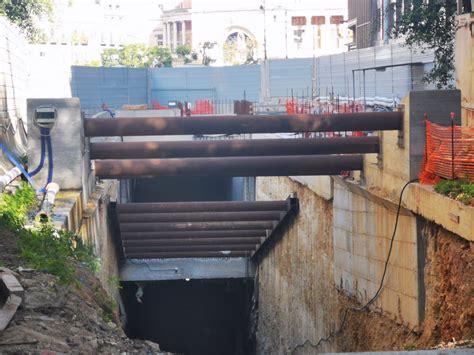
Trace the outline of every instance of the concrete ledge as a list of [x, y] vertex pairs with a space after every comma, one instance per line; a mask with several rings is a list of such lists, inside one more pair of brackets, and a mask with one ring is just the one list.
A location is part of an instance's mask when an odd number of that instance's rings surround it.
[[136, 259], [127, 260], [125, 264], [121, 269], [120, 276], [121, 281], [148, 281], [171, 280], [196, 279], [246, 278], [253, 278], [255, 274], [255, 268], [249, 258], [240, 257], [238, 258], [184, 258], [152, 259], [148, 260]]
[[412, 211], [437, 224], [467, 240], [474, 241], [474, 207], [468, 206], [445, 196], [435, 192], [432, 186], [417, 184], [411, 184], [403, 199], [403, 204]]
[[333, 197], [333, 181], [330, 176], [290, 176], [289, 178], [300, 183], [308, 188], [319, 196], [326, 200], [331, 200]]

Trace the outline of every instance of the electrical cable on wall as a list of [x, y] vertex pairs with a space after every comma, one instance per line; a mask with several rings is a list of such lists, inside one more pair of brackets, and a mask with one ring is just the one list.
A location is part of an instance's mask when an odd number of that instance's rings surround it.
[[313, 348], [319, 347], [322, 343], [327, 342], [339, 335], [344, 329], [350, 311], [359, 312], [369, 309], [367, 308], [376, 301], [382, 292], [387, 271], [394, 244], [396, 233], [398, 226], [403, 194], [405, 190], [410, 184], [418, 181], [418, 179], [414, 179], [407, 182], [403, 187], [400, 193], [396, 215], [396, 218], [392, 236], [391, 237], [389, 248], [385, 262], [382, 277], [377, 291], [371, 299], [361, 307], [348, 307], [345, 309], [338, 329], [330, 333], [328, 336], [320, 338], [315, 344], [308, 339], [307, 339], [302, 343], [296, 345], [288, 350], [286, 354], [292, 354], [297, 349], [309, 345]]

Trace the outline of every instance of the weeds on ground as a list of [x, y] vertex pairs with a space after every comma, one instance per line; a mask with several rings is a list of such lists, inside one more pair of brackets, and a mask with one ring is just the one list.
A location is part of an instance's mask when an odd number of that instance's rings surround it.
[[461, 202], [467, 205], [471, 204], [474, 199], [474, 183], [467, 180], [443, 180], [434, 186], [435, 191], [439, 193]]
[[27, 220], [28, 211], [36, 204], [36, 194], [34, 189], [26, 183], [22, 183], [14, 195], [6, 194], [0, 194], [0, 225], [12, 231], [18, 231], [22, 229]]
[[94, 256], [90, 247], [84, 244], [81, 238], [69, 231], [57, 230], [50, 223], [42, 224], [35, 228], [26, 229], [25, 224], [27, 220], [27, 215], [29, 211], [36, 203], [35, 192], [29, 185], [24, 184], [16, 191], [15, 195], [10, 195], [4, 194], [0, 196], [0, 225], [12, 231], [19, 237], [18, 244], [21, 256], [27, 263], [30, 267], [48, 272], [58, 277], [61, 283], [69, 284], [77, 282], [75, 275], [74, 261], [84, 263], [92, 272], [97, 272], [100, 266], [98, 259]]

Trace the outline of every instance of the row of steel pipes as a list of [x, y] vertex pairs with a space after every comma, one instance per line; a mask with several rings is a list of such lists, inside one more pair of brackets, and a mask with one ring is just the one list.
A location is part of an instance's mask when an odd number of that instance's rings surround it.
[[[184, 175], [201, 176], [280, 176], [303, 175], [334, 175], [344, 171], [361, 170], [363, 165], [362, 153], [379, 153], [379, 139], [375, 136], [358, 137], [273, 139], [226, 140], [218, 141], [170, 141], [110, 142], [90, 143], [90, 151], [91, 159], [95, 160], [95, 175], [101, 178], [135, 178]], [[370, 112], [368, 113], [348, 113], [328, 115], [261, 115], [169, 117], [97, 118], [86, 120], [84, 129], [86, 137], [125, 136], [199, 135], [208, 134], [222, 134], [226, 135], [268, 133], [333, 132], [401, 130], [403, 118], [403, 112]]]
[[[265, 176], [318, 175], [337, 175], [342, 171], [361, 170], [363, 165], [362, 153], [379, 153], [379, 138], [375, 136], [328, 138], [194, 140], [150, 141], [90, 142], [90, 156], [95, 162], [95, 174], [101, 178], [134, 178], [187, 175], [193, 176]], [[144, 203], [117, 204], [117, 213], [124, 254], [127, 259], [200, 257], [253, 257], [283, 221], [297, 210], [297, 198], [284, 201], [247, 201]], [[396, 130], [401, 129], [402, 113], [365, 113], [326, 115], [213, 116], [91, 119], [85, 121], [85, 133], [87, 137], [118, 136], [202, 135], [207, 134], [231, 135], [240, 134]]]

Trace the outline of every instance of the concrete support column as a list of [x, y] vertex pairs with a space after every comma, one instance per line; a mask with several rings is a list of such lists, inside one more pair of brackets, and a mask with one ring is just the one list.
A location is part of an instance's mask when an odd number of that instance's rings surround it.
[[167, 24], [165, 23], [163, 23], [163, 45], [166, 46], [167, 46], [168, 39], [167, 41], [168, 34], [168, 31]]
[[181, 44], [184, 45], [186, 44], [186, 21], [182, 21], [181, 24], [181, 31], [182, 29], [181, 33], [182, 37], [181, 38]]
[[177, 30], [177, 22], [175, 21], [171, 24], [173, 24], [173, 41], [172, 50], [175, 50], [177, 46], [178, 41]]
[[166, 24], [167, 32], [167, 46], [170, 47], [171, 47], [172, 42], [171, 25], [168, 21]]

